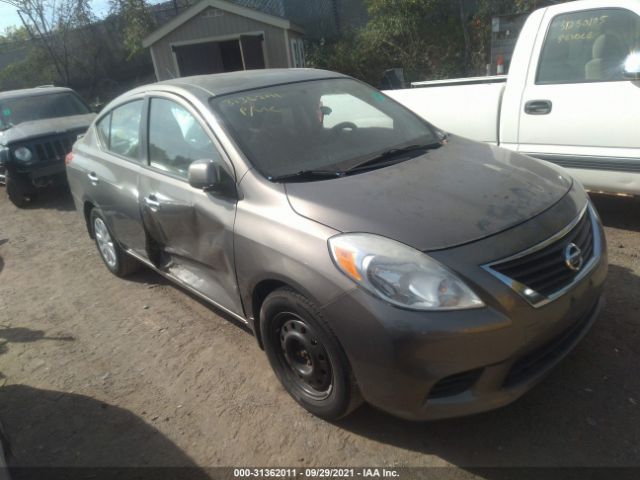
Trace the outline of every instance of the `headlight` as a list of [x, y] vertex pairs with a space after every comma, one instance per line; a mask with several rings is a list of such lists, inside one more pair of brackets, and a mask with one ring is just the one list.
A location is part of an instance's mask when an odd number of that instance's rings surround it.
[[8, 163], [10, 150], [6, 147], [0, 145], [0, 165], [4, 165]]
[[19, 147], [14, 151], [14, 155], [16, 159], [23, 162], [27, 162], [31, 160], [32, 158], [32, 153], [28, 148], [24, 147]]
[[421, 252], [396, 241], [377, 235], [361, 233], [354, 234], [339, 234], [329, 239], [329, 249], [336, 265], [341, 271], [355, 282], [380, 298], [394, 305], [415, 310], [448, 310], [478, 308], [484, 306], [483, 302], [454, 274], [438, 262]]

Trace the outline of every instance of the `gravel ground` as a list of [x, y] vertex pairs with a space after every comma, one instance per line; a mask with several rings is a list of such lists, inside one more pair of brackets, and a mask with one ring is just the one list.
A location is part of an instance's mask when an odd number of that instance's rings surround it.
[[367, 406], [336, 424], [322, 421], [305, 412], [283, 391], [250, 333], [153, 272], [143, 271], [124, 281], [108, 273], [66, 191], [50, 191], [26, 211], [14, 208], [0, 190], [0, 417], [12, 447], [11, 466], [168, 466], [458, 466], [464, 474], [484, 466], [640, 466], [640, 200], [605, 196], [593, 197], [605, 223], [611, 264], [606, 293], [608, 305], [590, 334], [545, 381], [510, 407], [472, 417], [429, 423], [413, 423], [396, 419]]

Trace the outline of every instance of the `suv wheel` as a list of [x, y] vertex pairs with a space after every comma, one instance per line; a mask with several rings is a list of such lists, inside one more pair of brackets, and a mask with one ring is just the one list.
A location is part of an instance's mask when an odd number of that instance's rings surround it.
[[102, 214], [98, 209], [94, 208], [91, 212], [90, 217], [92, 232], [101, 257], [108, 269], [115, 275], [119, 277], [124, 277], [134, 272], [140, 268], [140, 263], [134, 258], [127, 254], [124, 250], [118, 243], [109, 230]]
[[282, 288], [273, 292], [265, 299], [260, 312], [260, 329], [268, 359], [277, 376], [290, 395], [307, 410], [320, 417], [331, 420], [346, 416], [363, 402], [347, 358], [335, 336], [320, 314], [316, 306], [305, 297], [290, 289]]
[[31, 204], [35, 196], [35, 190], [25, 176], [11, 172], [7, 170], [5, 176], [6, 188], [7, 194], [11, 202], [18, 208], [24, 208]]

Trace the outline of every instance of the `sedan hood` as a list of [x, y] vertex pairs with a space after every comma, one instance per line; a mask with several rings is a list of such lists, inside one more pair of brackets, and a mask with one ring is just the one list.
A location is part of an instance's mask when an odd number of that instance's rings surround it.
[[452, 136], [446, 145], [417, 157], [388, 167], [331, 180], [303, 183], [286, 183], [286, 190], [291, 206], [298, 214], [343, 232], [368, 232], [391, 238], [423, 251], [447, 248], [477, 240], [497, 233], [525, 221], [549, 208], [564, 196], [572, 186], [572, 179], [560, 170], [534, 159], [503, 149]]
[[87, 114], [45, 119], [20, 123], [0, 133], [0, 142], [4, 145], [9, 145], [14, 142], [23, 142], [37, 137], [60, 134], [81, 129], [87, 129], [96, 116], [94, 113]]

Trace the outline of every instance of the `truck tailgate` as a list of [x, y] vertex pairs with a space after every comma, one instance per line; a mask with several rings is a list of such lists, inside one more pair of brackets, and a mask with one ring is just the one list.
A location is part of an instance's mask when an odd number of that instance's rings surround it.
[[418, 88], [385, 91], [384, 93], [396, 100], [436, 126], [448, 132], [479, 141], [497, 144], [501, 96], [506, 84], [502, 81], [494, 83], [484, 83], [447, 86], [430, 86]]

